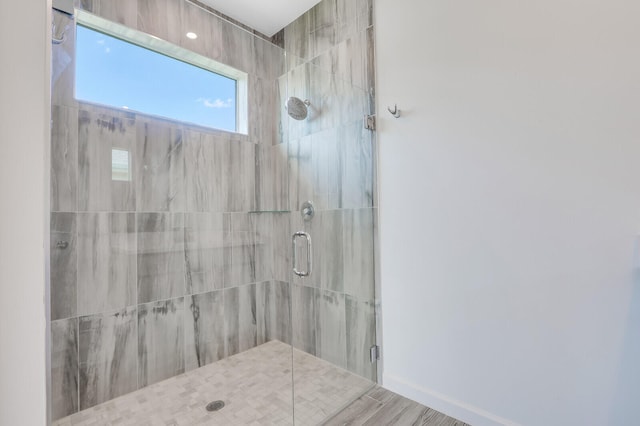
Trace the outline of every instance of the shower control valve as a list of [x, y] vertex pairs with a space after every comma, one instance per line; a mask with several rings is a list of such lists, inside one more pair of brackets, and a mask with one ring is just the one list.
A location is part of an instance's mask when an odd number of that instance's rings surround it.
[[305, 201], [301, 206], [301, 214], [303, 218], [304, 221], [309, 221], [314, 217], [315, 213], [315, 209], [312, 202], [310, 201]]

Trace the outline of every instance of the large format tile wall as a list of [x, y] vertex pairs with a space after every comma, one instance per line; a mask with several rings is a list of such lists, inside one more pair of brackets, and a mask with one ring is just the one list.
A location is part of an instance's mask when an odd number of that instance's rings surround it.
[[[282, 146], [276, 132], [279, 112], [275, 106], [278, 78], [286, 71], [283, 50], [183, 0], [81, 0], [76, 7], [164, 39], [249, 73], [249, 117], [248, 136], [212, 130], [129, 112], [79, 102], [74, 99], [74, 25], [67, 17], [54, 13], [58, 30], [68, 26], [66, 42], [53, 48], [51, 232], [52, 412], [54, 420], [123, 394], [276, 339], [290, 343], [289, 213], [283, 212], [288, 206], [286, 155], [279, 154]], [[112, 179], [112, 153], [114, 149], [129, 153], [129, 176]], [[196, 41], [183, 36], [188, 30], [200, 34]]]
[[[283, 30], [287, 58], [279, 48], [236, 27], [187, 2], [172, 0], [77, 0], [76, 6], [105, 18], [151, 34], [249, 73], [249, 135], [232, 134], [78, 102], [73, 97], [74, 65], [73, 24], [55, 13], [58, 29], [69, 25], [67, 42], [53, 47], [53, 98], [51, 218], [52, 403], [54, 420], [142, 387], [273, 340], [283, 341], [374, 381], [375, 365], [370, 363], [368, 348], [375, 343], [374, 300], [375, 159], [374, 134], [362, 127], [362, 116], [374, 112], [372, 0], [324, 0]], [[291, 278], [291, 230], [307, 230], [313, 237], [315, 270], [309, 279]], [[287, 95], [311, 100], [310, 118], [300, 122], [290, 119], [282, 107]], [[131, 167], [129, 180], [112, 180], [111, 149], [128, 150]], [[303, 223], [298, 212], [302, 201], [313, 200], [318, 210], [314, 220]], [[189, 30], [200, 35], [194, 42], [183, 35]]]
[[[374, 114], [374, 29], [372, 23], [372, 0], [324, 0], [285, 28], [284, 41], [288, 66], [287, 73], [279, 78], [280, 88], [287, 88], [287, 95], [309, 100], [311, 104], [309, 116], [304, 122], [288, 119], [285, 112], [281, 111], [280, 139], [288, 146], [290, 208], [292, 212], [292, 230], [306, 230], [312, 236], [314, 272], [309, 277], [292, 279], [292, 310], [293, 344], [298, 348], [372, 380], [376, 380], [376, 367], [369, 360], [369, 348], [376, 343], [375, 334], [374, 236], [376, 212], [375, 185], [375, 134], [363, 127], [363, 115]], [[310, 222], [302, 222], [299, 212], [301, 203], [306, 200], [313, 201], [318, 212]], [[301, 248], [300, 259], [305, 255]]]

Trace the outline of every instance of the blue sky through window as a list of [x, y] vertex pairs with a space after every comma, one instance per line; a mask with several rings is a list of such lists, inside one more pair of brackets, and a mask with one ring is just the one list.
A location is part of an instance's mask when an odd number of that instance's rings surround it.
[[76, 95], [78, 99], [132, 110], [229, 131], [236, 131], [236, 81], [232, 79], [93, 30], [78, 24], [77, 29], [76, 74]]

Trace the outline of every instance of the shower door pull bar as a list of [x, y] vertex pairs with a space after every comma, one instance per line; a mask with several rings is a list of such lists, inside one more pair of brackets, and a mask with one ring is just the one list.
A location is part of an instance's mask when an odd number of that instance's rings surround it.
[[[306, 277], [310, 275], [312, 271], [312, 244], [310, 235], [306, 232], [298, 231], [293, 234], [292, 239], [293, 261], [293, 272], [298, 276], [302, 277]], [[307, 243], [307, 266], [306, 271], [299, 271], [297, 268], [297, 244], [296, 244], [298, 237], [304, 237]]]

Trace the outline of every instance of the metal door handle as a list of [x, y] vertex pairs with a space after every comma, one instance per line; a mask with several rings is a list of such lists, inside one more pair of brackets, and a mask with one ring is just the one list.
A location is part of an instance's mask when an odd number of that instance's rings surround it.
[[[312, 244], [310, 235], [306, 232], [298, 231], [293, 234], [292, 239], [293, 261], [293, 272], [297, 275], [301, 277], [305, 277], [310, 275], [312, 271]], [[307, 243], [307, 266], [306, 271], [299, 271], [297, 268], [297, 246], [296, 242], [299, 237], [304, 237]]]

